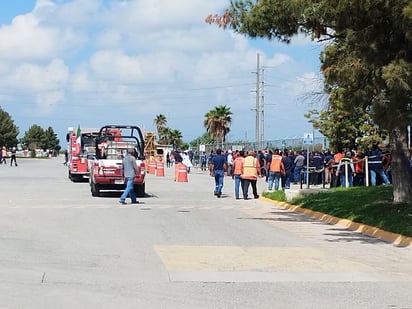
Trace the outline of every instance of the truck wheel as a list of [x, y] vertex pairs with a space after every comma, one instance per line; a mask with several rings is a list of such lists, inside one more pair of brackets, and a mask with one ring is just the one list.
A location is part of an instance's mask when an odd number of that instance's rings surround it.
[[99, 185], [98, 185], [91, 181], [90, 185], [91, 187], [91, 192], [92, 196], [98, 197], [100, 196], [100, 192]]
[[69, 172], [69, 179], [73, 182], [78, 182], [82, 181], [82, 176], [76, 175], [78, 174], [73, 174]]
[[145, 183], [141, 184], [139, 184], [134, 186], [134, 191], [137, 197], [145, 197]]

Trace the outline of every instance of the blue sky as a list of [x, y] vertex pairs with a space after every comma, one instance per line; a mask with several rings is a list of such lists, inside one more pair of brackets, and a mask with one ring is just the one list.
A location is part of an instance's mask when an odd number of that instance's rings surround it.
[[185, 143], [205, 133], [203, 122], [205, 113], [216, 106], [225, 104], [233, 111], [231, 130], [227, 138], [230, 142], [242, 139], [255, 140], [255, 114], [256, 56], [259, 52], [264, 70], [265, 140], [301, 136], [306, 132], [311, 132], [311, 126], [302, 115], [310, 109], [322, 107], [325, 102], [316, 102], [311, 93], [322, 89], [319, 56], [322, 47], [308, 38], [298, 37], [289, 45], [261, 40], [253, 40], [204, 22], [204, 18], [210, 13], [219, 13], [229, 5], [229, 0], [177, 0], [173, 1], [153, 0], [36, 0], [3, 1], [0, 5], [0, 72], [2, 79], [0, 86], [0, 106], [9, 113], [20, 130], [20, 138], [31, 125], [36, 124], [44, 128], [52, 126], [65, 148], [64, 137], [68, 127], [98, 127], [108, 124], [131, 124], [140, 126], [144, 131], [155, 131], [153, 120], [158, 114], [165, 114], [170, 128], [181, 130]]

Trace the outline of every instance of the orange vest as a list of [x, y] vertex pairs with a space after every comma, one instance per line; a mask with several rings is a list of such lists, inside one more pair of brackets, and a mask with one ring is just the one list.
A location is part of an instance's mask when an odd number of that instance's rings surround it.
[[338, 163], [344, 156], [344, 154], [340, 152], [339, 152], [334, 155], [334, 159], [335, 163]]
[[282, 157], [280, 155], [274, 154], [276, 155], [272, 155], [271, 163], [270, 164], [269, 171], [274, 172], [280, 172], [281, 170], [282, 161], [281, 163]]
[[243, 170], [243, 164], [244, 158], [242, 157], [238, 157], [234, 160], [233, 165], [233, 175], [241, 175]]
[[243, 168], [243, 172], [241, 176], [242, 178], [249, 179], [257, 179], [258, 174], [257, 171], [257, 167], [258, 167], [257, 163], [257, 159], [252, 156], [248, 156], [244, 159]]

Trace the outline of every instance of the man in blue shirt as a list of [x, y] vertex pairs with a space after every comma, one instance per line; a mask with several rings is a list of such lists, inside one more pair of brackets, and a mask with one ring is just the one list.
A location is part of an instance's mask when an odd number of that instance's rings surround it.
[[214, 177], [215, 181], [215, 186], [214, 195], [218, 197], [219, 198], [221, 197], [223, 185], [224, 173], [227, 169], [227, 162], [226, 158], [223, 154], [222, 156], [222, 152], [221, 148], [216, 150], [216, 155], [211, 158], [210, 166], [209, 167], [210, 175]]

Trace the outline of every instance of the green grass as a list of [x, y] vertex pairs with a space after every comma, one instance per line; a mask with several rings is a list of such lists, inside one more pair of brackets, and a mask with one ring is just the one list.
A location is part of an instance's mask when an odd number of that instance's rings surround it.
[[276, 190], [272, 192], [263, 192], [262, 195], [263, 196], [270, 199], [280, 201], [286, 201], [286, 197], [284, 192], [281, 190]]
[[[392, 186], [375, 186], [371, 187], [332, 188], [328, 192], [315, 194], [292, 200], [288, 203], [341, 218], [350, 220], [354, 222], [361, 223], [380, 228], [384, 230], [412, 237], [412, 203], [408, 204], [394, 204], [392, 201]], [[271, 199], [284, 201], [284, 195], [277, 192], [265, 193], [264, 196]]]

